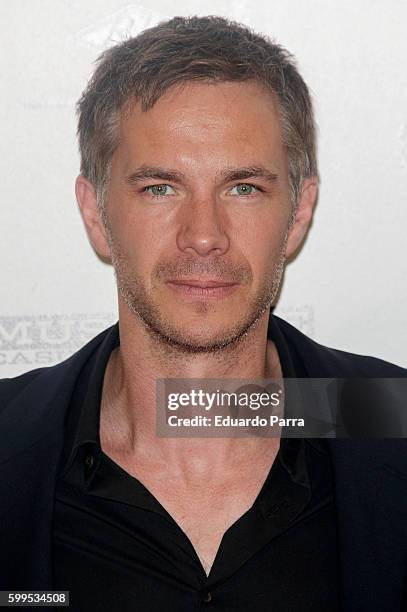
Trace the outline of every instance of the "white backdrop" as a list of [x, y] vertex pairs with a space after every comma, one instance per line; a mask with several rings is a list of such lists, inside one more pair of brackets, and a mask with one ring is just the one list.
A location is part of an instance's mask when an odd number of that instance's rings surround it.
[[264, 0], [255, 3], [250, 0], [178, 0], [175, 7], [171, 0], [149, 0], [148, 5], [116, 0], [15, 0], [0, 3], [1, 42], [1, 135], [0, 146], [1, 200], [0, 378], [62, 361], [97, 333], [117, 320], [117, 298], [113, 269], [99, 261], [89, 245], [75, 200], [73, 186], [79, 163], [74, 106], [91, 73], [93, 61], [103, 49], [164, 19], [175, 15], [216, 14], [235, 19], [275, 38], [297, 56], [299, 67], [313, 94], [319, 131], [321, 190], [313, 224], [300, 256], [288, 267], [276, 312], [322, 344], [407, 365], [406, 287], [407, 167], [407, 1], [397, 0], [388, 3], [376, 0]]

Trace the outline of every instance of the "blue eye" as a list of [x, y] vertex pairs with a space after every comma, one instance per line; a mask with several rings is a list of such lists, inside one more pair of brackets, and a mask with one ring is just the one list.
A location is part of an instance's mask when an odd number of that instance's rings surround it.
[[[259, 189], [253, 185], [248, 183], [242, 183], [233, 187], [233, 189], [237, 189], [238, 191], [238, 195], [248, 196], [253, 195], [257, 191], [259, 191]], [[255, 190], [254, 192], [253, 194], [253, 190]]]
[[146, 193], [150, 193], [153, 197], [162, 197], [166, 195], [167, 195], [168, 188], [172, 189], [173, 188], [169, 186], [171, 185], [163, 184], [158, 184], [154, 185], [146, 186], [144, 190]]

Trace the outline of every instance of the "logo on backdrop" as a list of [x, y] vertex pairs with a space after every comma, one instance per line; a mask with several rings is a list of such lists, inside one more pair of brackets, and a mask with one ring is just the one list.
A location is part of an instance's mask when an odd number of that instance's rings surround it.
[[[8, 376], [15, 376], [35, 368], [52, 365], [64, 360], [78, 350], [96, 335], [117, 321], [117, 313], [113, 312], [106, 313], [78, 313], [47, 315], [0, 316], [0, 378]], [[308, 305], [279, 309], [277, 314], [288, 321], [304, 333], [312, 336], [314, 332], [314, 308]]]
[[70, 356], [97, 334], [117, 321], [117, 314], [112, 313], [53, 315], [8, 316], [0, 317], [0, 377], [17, 375], [35, 368], [56, 364]]

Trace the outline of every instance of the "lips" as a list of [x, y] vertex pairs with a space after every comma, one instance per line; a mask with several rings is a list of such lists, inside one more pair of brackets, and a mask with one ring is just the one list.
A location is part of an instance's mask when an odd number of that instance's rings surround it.
[[167, 284], [171, 290], [175, 292], [180, 297], [188, 301], [192, 300], [209, 299], [222, 299], [230, 295], [238, 289], [239, 283], [225, 281], [212, 279], [176, 279], [167, 281]]
[[182, 285], [201, 288], [208, 288], [225, 287], [229, 287], [238, 284], [233, 282], [228, 282], [216, 280], [188, 279], [175, 279], [167, 281], [168, 283], [176, 285]]

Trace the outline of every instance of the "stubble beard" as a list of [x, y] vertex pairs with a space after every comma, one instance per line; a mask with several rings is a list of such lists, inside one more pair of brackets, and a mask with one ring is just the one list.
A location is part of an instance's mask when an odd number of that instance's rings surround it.
[[[249, 334], [272, 304], [278, 292], [285, 266], [285, 250], [288, 232], [285, 237], [277, 259], [266, 274], [262, 284], [257, 293], [250, 301], [243, 321], [234, 324], [215, 339], [211, 341], [206, 340], [200, 341], [172, 324], [162, 313], [159, 306], [149, 295], [141, 278], [131, 270], [126, 259], [108, 228], [106, 227], [112, 263], [114, 270], [118, 291], [130, 311], [139, 318], [154, 341], [177, 350], [177, 352], [193, 354], [219, 352], [235, 345]], [[209, 303], [203, 302], [198, 305], [202, 314], [206, 313], [210, 307]]]

